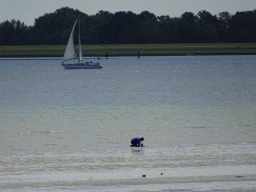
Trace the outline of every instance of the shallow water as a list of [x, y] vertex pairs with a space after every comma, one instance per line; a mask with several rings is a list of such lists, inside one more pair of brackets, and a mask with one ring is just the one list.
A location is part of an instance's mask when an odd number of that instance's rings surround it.
[[[183, 177], [237, 175], [256, 175], [255, 157], [256, 149], [256, 110], [255, 106], [256, 96], [256, 69], [255, 56], [189, 56], [185, 57], [126, 57], [101, 59], [102, 70], [63, 70], [59, 60], [0, 60], [1, 73], [0, 78], [0, 136], [1, 148], [0, 181], [3, 190], [13, 190], [12, 186], [21, 187], [20, 191], [26, 191], [30, 186], [32, 191], [37, 189], [38, 185], [48, 186], [45, 190], [58, 190], [57, 186], [62, 186], [66, 182], [75, 187], [68, 190], [80, 190], [91, 180], [107, 185], [116, 184], [111, 181], [119, 178], [123, 180], [135, 178], [140, 178], [145, 173], [147, 178], [172, 177]], [[131, 138], [136, 136], [143, 136], [145, 147], [140, 149], [129, 148]], [[159, 184], [160, 189], [164, 190], [166, 186]], [[101, 188], [92, 188], [92, 190], [105, 190]], [[126, 187], [128, 191], [137, 189]]]

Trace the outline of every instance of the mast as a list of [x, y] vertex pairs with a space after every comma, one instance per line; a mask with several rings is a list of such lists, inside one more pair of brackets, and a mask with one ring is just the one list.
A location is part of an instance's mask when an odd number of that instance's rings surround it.
[[79, 63], [82, 62], [83, 59], [82, 56], [81, 41], [80, 38], [80, 13], [79, 15]]

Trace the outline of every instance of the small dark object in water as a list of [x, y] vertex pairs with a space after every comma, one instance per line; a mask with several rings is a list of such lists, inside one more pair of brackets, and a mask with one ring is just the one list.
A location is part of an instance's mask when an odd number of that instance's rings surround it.
[[243, 177], [245, 176], [241, 176], [239, 175], [234, 177], [239, 178]]
[[146, 175], [142, 175], [142, 177], [146, 177]]
[[163, 175], [163, 173], [160, 174]]

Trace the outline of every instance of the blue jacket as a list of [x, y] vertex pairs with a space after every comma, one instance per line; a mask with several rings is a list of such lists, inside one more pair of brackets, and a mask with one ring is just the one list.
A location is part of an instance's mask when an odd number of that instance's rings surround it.
[[140, 146], [140, 137], [136, 137], [131, 140], [131, 144], [134, 145]]

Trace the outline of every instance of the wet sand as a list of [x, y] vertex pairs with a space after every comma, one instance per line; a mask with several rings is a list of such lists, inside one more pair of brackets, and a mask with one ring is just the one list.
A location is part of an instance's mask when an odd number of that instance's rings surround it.
[[72, 190], [74, 191], [82, 189], [89, 190], [105, 191], [107, 189], [110, 191], [116, 191], [120, 190], [125, 191], [131, 191], [140, 189], [144, 191], [148, 191], [177, 190], [180, 188], [184, 190], [195, 190], [197, 191], [213, 189], [221, 191], [223, 190], [225, 191], [229, 190], [234, 191], [241, 189], [247, 189], [251, 191], [256, 191], [256, 175], [226, 175], [224, 176], [208, 176], [186, 177], [171, 177], [151, 178], [144, 177], [131, 179], [91, 179], [87, 180], [65, 181], [43, 181], [25, 182], [27, 181], [11, 182], [1, 183], [1, 188], [2, 190], [6, 189], [16, 191], [35, 190], [46, 191], [50, 189], [56, 189], [55, 191], [66, 189]]
[[[254, 167], [247, 166], [248, 170], [242, 169], [245, 171], [230, 171], [235, 174], [225, 175], [219, 171], [222, 167], [215, 168], [213, 172], [208, 172], [209, 168], [199, 170], [200, 174], [197, 174], [196, 171], [190, 171], [188, 167], [188, 176], [184, 176], [184, 173], [174, 171], [173, 175], [180, 175], [178, 176], [169, 176], [168, 171], [165, 172], [160, 169], [150, 170], [118, 171], [98, 172], [93, 174], [91, 173], [54, 173], [30, 175], [10, 175], [4, 179], [1, 183], [1, 189], [17, 190], [26, 191], [23, 189], [29, 188], [37, 190], [41, 188], [50, 189], [56, 188], [71, 187], [76, 190], [80, 188], [87, 189], [91, 188], [96, 189], [94, 187], [101, 188], [97, 190], [102, 190], [108, 187], [117, 189], [132, 188], [139, 188], [143, 186], [144, 190], [148, 191], [151, 190], [150, 185], [154, 185], [154, 187], [160, 190], [166, 189], [171, 189], [173, 185], [179, 184], [179, 186], [184, 186], [189, 185], [189, 189], [196, 188], [199, 184], [201, 188], [207, 190], [208, 186], [212, 186], [211, 188], [222, 190], [229, 188], [234, 189], [241, 187], [244, 189], [243, 185], [250, 187], [250, 190], [256, 190], [256, 174], [245, 174], [245, 172], [255, 172]], [[145, 173], [147, 174], [138, 175], [141, 173]], [[137, 172], [137, 175], [131, 175]], [[178, 189], [176, 185], [174, 189]], [[185, 167], [183, 171], [187, 170]], [[219, 176], [216, 172], [220, 173]], [[199, 176], [192, 176], [197, 175]]]

